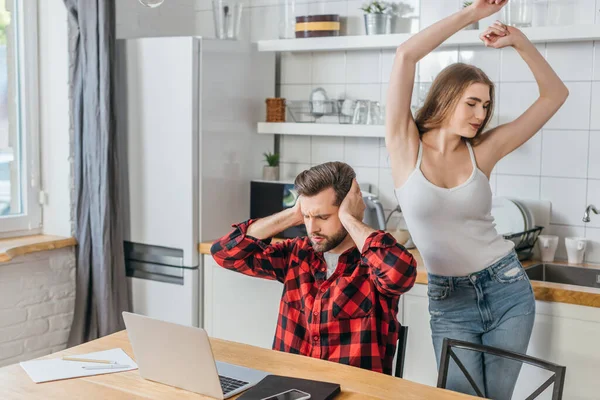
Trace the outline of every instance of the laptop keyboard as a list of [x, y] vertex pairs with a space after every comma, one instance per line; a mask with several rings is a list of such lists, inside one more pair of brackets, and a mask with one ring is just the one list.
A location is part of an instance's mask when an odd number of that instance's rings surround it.
[[219, 377], [224, 396], [225, 395], [243, 386], [248, 384], [248, 382], [246, 382], [227, 377], [219, 375]]

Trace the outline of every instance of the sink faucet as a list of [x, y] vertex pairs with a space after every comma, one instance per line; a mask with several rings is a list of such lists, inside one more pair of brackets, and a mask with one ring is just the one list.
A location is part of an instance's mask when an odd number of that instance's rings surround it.
[[596, 214], [600, 214], [600, 213], [596, 207], [594, 205], [590, 204], [591, 205], [588, 205], [584, 214], [583, 221], [585, 223], [591, 222], [590, 221], [590, 211], [592, 211]]

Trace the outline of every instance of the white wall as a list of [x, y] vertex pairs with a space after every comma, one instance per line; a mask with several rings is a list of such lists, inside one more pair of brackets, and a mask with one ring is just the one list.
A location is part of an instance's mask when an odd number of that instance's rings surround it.
[[[550, 200], [554, 207], [549, 233], [565, 236], [587, 236], [591, 241], [587, 261], [600, 262], [600, 217], [592, 215], [592, 222], [585, 226], [581, 219], [587, 203], [600, 203], [600, 42], [580, 42], [582, 43], [540, 44], [538, 48], [565, 81], [571, 93], [567, 102], [555, 117], [529, 142], [498, 164], [490, 182], [495, 195]], [[394, 52], [390, 50], [357, 52], [331, 52], [282, 54], [281, 96], [291, 100], [306, 100], [314, 87], [324, 87], [331, 97], [344, 96], [374, 100], [384, 103]], [[361, 183], [371, 183], [374, 192], [379, 194], [387, 210], [394, 208], [396, 204], [390, 170], [383, 140], [333, 137], [305, 137], [283, 136], [282, 141], [282, 178], [291, 178], [304, 169], [326, 161], [343, 160], [355, 167]], [[449, 63], [460, 61], [476, 64], [486, 72], [497, 85], [498, 99], [495, 124], [512, 120], [535, 99], [537, 88], [532, 75], [513, 49], [497, 50], [476, 46], [449, 48], [431, 54], [419, 63], [414, 99], [423, 98], [433, 77]], [[131, 0], [119, 2], [117, 13], [117, 36], [122, 37], [192, 34], [214, 37], [211, 2], [207, 0], [168, 0], [158, 9], [148, 9]], [[278, 34], [278, 8], [276, 0], [245, 0], [242, 31], [244, 40], [276, 39]], [[343, 25], [347, 34], [363, 34], [361, 0], [327, 1], [297, 5], [308, 12], [337, 13], [347, 17]], [[460, 1], [421, 0], [421, 26], [426, 26], [458, 9]], [[600, 0], [578, 0], [573, 22], [584, 24], [600, 23]], [[566, 258], [564, 243], [561, 239], [557, 257]], [[417, 11], [420, 2], [411, 0]]]

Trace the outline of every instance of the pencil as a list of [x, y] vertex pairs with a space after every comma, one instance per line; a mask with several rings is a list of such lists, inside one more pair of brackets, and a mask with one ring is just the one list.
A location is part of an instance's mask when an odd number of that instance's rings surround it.
[[114, 361], [107, 360], [89, 359], [73, 357], [62, 357], [62, 360], [69, 361], [88, 362], [95, 363], [112, 364], [116, 364], [116, 362]]

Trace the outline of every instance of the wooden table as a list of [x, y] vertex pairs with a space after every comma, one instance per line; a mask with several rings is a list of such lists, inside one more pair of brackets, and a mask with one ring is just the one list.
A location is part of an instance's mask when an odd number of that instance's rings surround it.
[[[340, 383], [343, 391], [336, 399], [434, 399], [438, 400], [475, 398], [470, 396], [431, 387], [405, 380], [353, 367], [297, 355], [288, 354], [237, 343], [215, 339], [211, 339], [214, 354], [218, 360], [263, 370], [275, 374]], [[112, 399], [208, 399], [208, 397], [142, 379], [138, 370], [35, 384], [18, 364], [0, 368], [0, 399]], [[115, 334], [47, 356], [42, 358], [52, 358], [68, 355], [82, 354], [116, 348], [121, 348], [133, 358], [133, 352], [125, 330]]]

